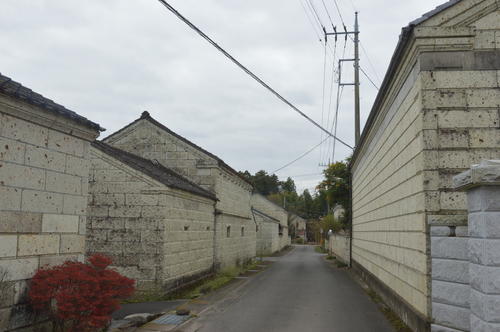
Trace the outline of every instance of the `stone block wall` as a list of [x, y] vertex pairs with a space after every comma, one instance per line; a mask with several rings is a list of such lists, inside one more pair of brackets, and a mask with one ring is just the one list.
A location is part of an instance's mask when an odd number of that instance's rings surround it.
[[216, 261], [219, 268], [223, 269], [228, 267], [241, 265], [247, 263], [256, 256], [256, 246], [257, 238], [256, 225], [253, 220], [224, 214], [219, 214], [217, 217], [217, 228], [216, 232], [217, 236], [216, 241]]
[[[105, 139], [108, 144], [120, 148], [148, 159], [154, 159], [165, 166], [173, 169], [200, 186], [215, 193], [218, 199], [217, 205], [216, 250], [217, 266], [222, 267], [245, 262], [256, 256], [256, 228], [250, 213], [250, 203], [252, 186], [241, 178], [218, 158], [176, 134], [153, 119], [147, 113], [143, 113], [142, 117], [118, 132]], [[226, 236], [227, 227], [231, 228], [231, 237]], [[245, 236], [240, 236], [242, 228]]]
[[[447, 305], [461, 307], [467, 304], [451, 298], [444, 304], [441, 294], [434, 294], [437, 284], [445, 286], [447, 281], [455, 284], [455, 280], [432, 280], [431, 274], [435, 263], [452, 257], [430, 256], [446, 254], [435, 251], [446, 244], [461, 248], [467, 241], [459, 236], [452, 238], [442, 234], [451, 227], [458, 232], [467, 224], [466, 201], [464, 193], [453, 191], [451, 179], [474, 163], [500, 155], [499, 109], [500, 104], [499, 63], [500, 52], [496, 41], [500, 25], [499, 2], [492, 0], [479, 1], [464, 0], [459, 2], [450, 2], [406, 27], [392, 63], [387, 83], [379, 96], [365, 131], [361, 146], [356, 149], [353, 165], [353, 260], [390, 289], [391, 293], [387, 298], [397, 299], [393, 308], [415, 330], [426, 331], [432, 318], [443, 313], [435, 308]], [[464, 328], [458, 320], [454, 326]]]
[[353, 233], [352, 258], [378, 279], [388, 286], [416, 311], [425, 316], [428, 314], [428, 273], [424, 184], [422, 172], [423, 162], [422, 123], [419, 119], [421, 113], [420, 86], [417, 67], [410, 67], [407, 72], [397, 74], [403, 76], [397, 78], [400, 85], [383, 110], [376, 128], [371, 133], [353, 168]]
[[484, 161], [480, 164], [472, 166], [470, 170], [457, 175], [454, 179], [454, 187], [467, 194], [468, 210], [468, 227], [431, 227], [432, 243], [431, 249], [432, 257], [433, 301], [432, 305], [433, 317], [432, 332], [457, 332], [462, 331], [481, 332], [500, 331], [500, 315], [498, 310], [500, 303], [500, 289], [497, 284], [500, 277], [500, 210], [500, 160], [495, 161]]
[[170, 168], [206, 189], [214, 191], [215, 180], [218, 164], [215, 158], [195, 147], [187, 141], [158, 123], [148, 115], [143, 115], [143, 117], [104, 140], [108, 144], [150, 160], [156, 159], [165, 166]]
[[113, 267], [125, 275], [136, 280], [138, 288], [143, 291], [155, 289], [168, 290], [212, 272], [214, 258], [214, 201], [186, 192], [170, 188], [159, 182], [92, 147], [89, 206], [89, 215], [87, 225], [87, 254], [102, 253], [113, 258]]
[[257, 239], [256, 224], [252, 217], [250, 208], [251, 196], [251, 186], [237, 177], [219, 168], [216, 180], [215, 190], [218, 200], [216, 207], [217, 211], [217, 248], [216, 252], [218, 265], [222, 268], [233, 265], [238, 265], [248, 262], [256, 256], [256, 243]]
[[[269, 225], [263, 225], [263, 228], [259, 232], [258, 237], [262, 240], [266, 239], [271, 242], [264, 246], [273, 248], [273, 252], [278, 251], [290, 244], [288, 233], [288, 212], [278, 205], [270, 201], [264, 196], [257, 193], [252, 193], [251, 202], [252, 209], [255, 209], [263, 215], [265, 219], [269, 219], [269, 222], [277, 223], [277, 231]], [[264, 234], [264, 230], [270, 230], [271, 234]]]
[[350, 239], [349, 235], [345, 234], [334, 233], [329, 236], [328, 242], [328, 250], [329, 254], [335, 256], [339, 260], [346, 264], [350, 264]]
[[[88, 159], [89, 141], [99, 135], [97, 131], [80, 127], [70, 120], [60, 116], [54, 116], [36, 107], [0, 95], [0, 275], [4, 276], [0, 283], [0, 331], [13, 331], [33, 323], [33, 319], [26, 304], [27, 283], [38, 268], [60, 264], [67, 260], [76, 260], [83, 261], [85, 248], [85, 230], [89, 164]], [[44, 118], [51, 121], [54, 127], [65, 128], [66, 132], [50, 128], [39, 118]], [[81, 135], [71, 134], [72, 128]]]
[[257, 233], [256, 235], [257, 239], [256, 246], [256, 256], [265, 256], [270, 255], [280, 250], [279, 223], [278, 221], [263, 213], [255, 209], [252, 211], [253, 219], [256, 224]]
[[467, 226], [431, 226], [430, 230], [431, 236], [432, 278], [432, 318], [434, 322], [432, 330], [437, 332], [441, 331], [470, 331], [470, 288], [468, 242], [468, 231]]

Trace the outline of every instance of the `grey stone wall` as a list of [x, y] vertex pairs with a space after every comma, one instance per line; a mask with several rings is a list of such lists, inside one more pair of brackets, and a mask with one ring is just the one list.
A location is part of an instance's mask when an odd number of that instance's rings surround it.
[[280, 250], [279, 231], [279, 221], [259, 211], [260, 210], [253, 209], [252, 212], [253, 218], [256, 224], [257, 232], [256, 252], [257, 256], [265, 256], [270, 255]]
[[[444, 299], [435, 291], [437, 283], [444, 286], [456, 280], [431, 280], [433, 264], [453, 258], [437, 252], [440, 243], [463, 248], [467, 240], [459, 236], [452, 238], [439, 232], [439, 227], [461, 229], [467, 225], [466, 194], [453, 190], [452, 177], [483, 159], [497, 158], [500, 154], [499, 106], [500, 96], [498, 35], [500, 30], [500, 14], [498, 1], [492, 0], [478, 1], [462, 0], [422, 18], [418, 23], [407, 28], [408, 35], [401, 39], [403, 47], [398, 49], [386, 87], [381, 91], [360, 145], [353, 156], [353, 259], [405, 300], [393, 308], [405, 320], [407, 315], [400, 308], [406, 305], [421, 318], [422, 326], [441, 313], [437, 307], [455, 306], [460, 309], [468, 304], [450, 298]], [[456, 320], [446, 326], [467, 328], [465, 321]]]
[[432, 332], [468, 331], [475, 332], [500, 331], [500, 289], [497, 284], [500, 277], [500, 213], [500, 161], [485, 161], [478, 165], [474, 165], [469, 171], [462, 173], [454, 178], [454, 184], [457, 189], [466, 192], [468, 205], [468, 227], [431, 227], [432, 243], [431, 249], [432, 255], [432, 305], [433, 319]]
[[[255, 257], [256, 251], [256, 229], [255, 224], [251, 217], [250, 205], [252, 186], [240, 178], [226, 165], [214, 156], [163, 127], [147, 115], [104, 140], [109, 144], [148, 159], [154, 159], [166, 166], [175, 170], [197, 184], [215, 193], [218, 199], [217, 206], [216, 247], [215, 252], [218, 268], [245, 262]], [[229, 226], [232, 234], [227, 238], [226, 231]], [[242, 229], [244, 236], [240, 236]]]
[[336, 258], [346, 264], [350, 264], [350, 238], [348, 234], [333, 233], [329, 236], [328, 241], [328, 250], [329, 254], [338, 257]]
[[211, 273], [214, 261], [214, 202], [190, 193], [172, 189], [98, 150], [91, 148], [91, 165], [89, 207], [89, 215], [87, 223], [87, 254], [103, 253], [113, 258], [113, 267], [125, 275], [136, 280], [138, 289], [144, 291], [157, 289], [167, 291], [195, 278]]
[[61, 264], [67, 260], [84, 260], [85, 230], [89, 164], [87, 158], [90, 141], [98, 137], [98, 132], [80, 126], [61, 116], [50, 115], [43, 110], [25, 103], [0, 95], [0, 271], [7, 272], [0, 281], [0, 331], [11, 331], [33, 324], [33, 317], [28, 310], [26, 293], [28, 281], [39, 267]]
[[432, 280], [432, 316], [434, 324], [431, 330], [435, 332], [446, 331], [470, 331], [470, 324], [469, 320], [470, 312], [470, 303], [468, 239], [468, 231], [466, 226], [431, 226], [431, 232]]

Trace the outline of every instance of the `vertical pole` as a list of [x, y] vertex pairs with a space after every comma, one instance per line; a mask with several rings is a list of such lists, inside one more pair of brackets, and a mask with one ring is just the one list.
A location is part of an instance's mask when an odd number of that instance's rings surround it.
[[355, 58], [354, 62], [355, 86], [355, 147], [357, 147], [359, 142], [360, 136], [360, 93], [359, 88], [360, 84], [359, 77], [359, 34], [358, 15], [358, 11], [355, 14], [354, 39], [354, 50], [355, 54], [354, 58]]

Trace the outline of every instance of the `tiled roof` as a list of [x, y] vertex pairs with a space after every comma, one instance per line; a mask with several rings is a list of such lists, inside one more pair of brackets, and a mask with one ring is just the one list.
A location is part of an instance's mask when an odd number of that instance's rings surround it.
[[214, 200], [216, 200], [216, 196], [212, 193], [206, 190], [168, 168], [157, 162], [152, 161], [111, 146], [101, 141], [93, 141], [92, 146], [124, 163], [133, 168], [168, 186], [185, 191]]
[[463, 0], [450, 0], [438, 6], [434, 9], [424, 14], [419, 18], [409, 23], [409, 26], [413, 26], [417, 25], [438, 14], [444, 10]]
[[107, 140], [121, 132], [127, 128], [142, 120], [146, 120], [173, 136], [203, 153], [216, 160], [218, 164], [240, 178], [245, 182], [249, 184], [253, 187], [253, 185], [245, 178], [221, 159], [215, 155], [211, 153], [199, 146], [185, 138], [174, 132], [153, 118], [151, 116], [148, 111], [144, 111], [139, 119], [136, 120], [112, 134], [104, 139]]
[[99, 125], [76, 113], [35, 92], [19, 83], [14, 81], [10, 78], [0, 73], [0, 93], [2, 93], [12, 97], [42, 108], [50, 112], [64, 117], [74, 121], [92, 129], [100, 131], [105, 131]]

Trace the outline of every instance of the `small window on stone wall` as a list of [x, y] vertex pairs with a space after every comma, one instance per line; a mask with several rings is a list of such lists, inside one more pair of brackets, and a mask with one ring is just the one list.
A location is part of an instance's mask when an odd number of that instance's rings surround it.
[[188, 231], [189, 230], [189, 226], [184, 226], [184, 231]]
[[257, 224], [256, 226], [256, 232], [260, 231], [259, 230], [259, 226]]
[[245, 234], [245, 230], [243, 226], [241, 229], [241, 236], [243, 237]]
[[206, 229], [208, 231], [210, 231], [210, 226], [207, 226]]
[[229, 226], [227, 226], [226, 231], [226, 235], [229, 239], [231, 231], [231, 227]]

